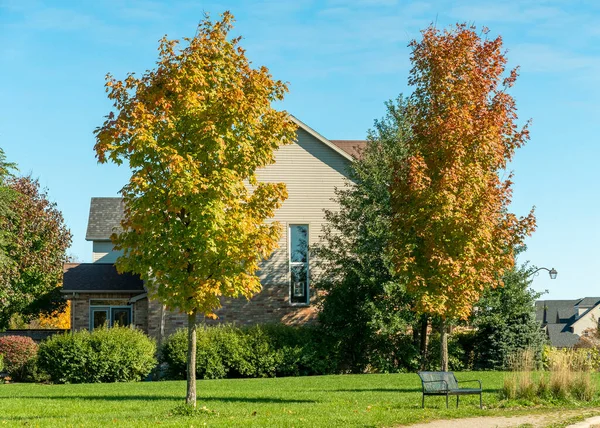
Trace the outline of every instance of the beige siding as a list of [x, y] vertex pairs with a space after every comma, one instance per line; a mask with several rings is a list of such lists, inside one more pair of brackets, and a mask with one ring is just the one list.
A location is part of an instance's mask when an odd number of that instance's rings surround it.
[[122, 251], [114, 251], [112, 242], [98, 241], [93, 241], [93, 247], [92, 262], [105, 263], [114, 263], [118, 257], [122, 254]]
[[276, 163], [265, 168], [258, 173], [259, 180], [269, 182], [286, 182], [289, 197], [277, 212], [274, 219], [282, 224], [282, 237], [280, 241], [280, 247], [264, 265], [260, 280], [265, 284], [289, 286], [288, 249], [288, 226], [292, 224], [308, 224], [310, 246], [320, 241], [322, 228], [324, 224], [324, 210], [338, 210], [338, 204], [331, 199], [335, 196], [334, 189], [345, 186], [349, 161], [303, 130], [299, 128], [297, 143], [281, 147], [276, 154]]
[[[324, 210], [336, 210], [339, 206], [331, 199], [335, 196], [334, 188], [345, 186], [349, 160], [344, 157], [302, 129], [299, 128], [297, 142], [280, 148], [276, 154], [276, 163], [259, 171], [258, 175], [259, 181], [274, 182], [286, 182], [289, 197], [273, 218], [282, 224], [282, 235], [279, 248], [263, 266], [261, 277], [263, 284], [283, 286], [287, 292], [289, 285], [288, 247], [288, 226], [292, 224], [309, 224], [309, 244], [313, 245], [320, 241], [322, 227], [325, 223]], [[121, 252], [113, 251], [112, 242], [93, 241], [93, 262], [114, 263]]]
[[[600, 305], [593, 308], [583, 316], [576, 321], [572, 325], [573, 333], [579, 335], [583, 335], [584, 331], [588, 329], [594, 329], [598, 328], [598, 320], [600, 320]], [[588, 308], [584, 308], [587, 310]]]

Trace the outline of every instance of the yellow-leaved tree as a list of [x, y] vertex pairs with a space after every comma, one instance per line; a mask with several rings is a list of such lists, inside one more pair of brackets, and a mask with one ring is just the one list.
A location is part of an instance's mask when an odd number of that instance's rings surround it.
[[535, 227], [533, 211], [521, 219], [508, 211], [511, 194], [511, 174], [505, 179], [501, 178], [516, 149], [529, 139], [528, 126], [518, 127], [515, 101], [507, 92], [517, 78], [517, 69], [504, 76], [506, 61], [500, 37], [493, 39], [482, 38], [473, 27], [458, 25], [451, 29], [442, 31], [432, 26], [423, 31], [422, 40], [411, 42], [413, 67], [408, 82], [415, 87], [411, 100], [415, 110], [410, 137], [407, 141], [407, 157], [395, 165], [394, 179], [391, 185], [393, 220], [393, 260], [397, 272], [407, 280], [407, 288], [415, 297], [419, 312], [436, 316], [441, 320], [442, 370], [448, 370], [447, 341], [447, 324], [449, 320], [466, 319], [485, 288], [500, 285], [502, 274], [514, 265], [514, 250]]
[[253, 68], [239, 45], [240, 38], [229, 38], [233, 16], [227, 11], [214, 23], [206, 15], [193, 38], [184, 38], [185, 47], [180, 47], [178, 41], [161, 38], [157, 66], [140, 77], [130, 74], [122, 81], [107, 75], [106, 89], [115, 109], [96, 131], [96, 152], [99, 162], [128, 163], [133, 175], [121, 191], [126, 206], [122, 233], [111, 236], [116, 248], [124, 251], [116, 263], [119, 270], [137, 273], [144, 279], [152, 296], [171, 308], [188, 313], [187, 405], [196, 406], [196, 314], [214, 316], [222, 297], [250, 297], [261, 289], [261, 285], [256, 273], [262, 260], [268, 258], [276, 247], [281, 232], [279, 224], [267, 221], [287, 197], [285, 184], [257, 182], [256, 169], [273, 163], [275, 149], [294, 140], [296, 127], [287, 112], [274, 110], [271, 103], [282, 100], [287, 90], [286, 83], [273, 79], [266, 67]]

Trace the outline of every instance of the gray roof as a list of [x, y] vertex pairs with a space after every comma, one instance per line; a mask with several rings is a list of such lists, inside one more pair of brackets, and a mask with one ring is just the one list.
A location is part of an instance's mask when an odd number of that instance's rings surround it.
[[123, 199], [118, 197], [94, 197], [91, 200], [86, 238], [89, 241], [95, 240], [106, 241], [110, 240], [111, 233], [118, 232], [121, 230], [120, 223], [123, 217]]
[[569, 330], [569, 326], [565, 322], [564, 324], [548, 324], [547, 327], [548, 336], [552, 345], [553, 346], [559, 348], [570, 348], [574, 346], [580, 339], [578, 335], [573, 333]]
[[[600, 297], [586, 297], [582, 299], [566, 300], [541, 300], [535, 302], [536, 312], [536, 319], [545, 326], [552, 346], [559, 347], [573, 347], [579, 340], [579, 336], [571, 332], [572, 325], [579, 319], [600, 303]], [[587, 311], [578, 316], [578, 307]]]
[[119, 274], [116, 268], [113, 264], [96, 263], [67, 263], [64, 265], [63, 284], [62, 291], [66, 293], [77, 292], [93, 292], [97, 291], [116, 292], [145, 292], [142, 279], [138, 276], [127, 273]]
[[575, 305], [582, 299], [577, 299], [573, 300], [550, 300], [536, 301], [536, 319], [543, 323], [558, 323], [565, 322], [576, 314]]
[[600, 297], [586, 297], [582, 299], [581, 300], [578, 304], [579, 307], [585, 307], [589, 308], [597, 306], [600, 302]]

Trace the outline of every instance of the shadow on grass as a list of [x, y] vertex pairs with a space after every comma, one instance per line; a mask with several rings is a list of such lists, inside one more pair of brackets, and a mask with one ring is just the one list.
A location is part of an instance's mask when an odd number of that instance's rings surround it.
[[355, 389], [343, 389], [321, 390], [324, 392], [379, 392], [400, 393], [409, 393], [422, 392], [421, 388], [357, 388]]
[[[64, 400], [99, 401], [183, 401], [185, 396], [179, 396], [141, 395], [99, 395], [97, 396], [29, 396], [7, 397], [0, 398], [0, 400], [5, 399], [25, 399]], [[292, 399], [288, 399], [265, 397], [233, 397], [197, 396], [198, 402], [209, 401], [235, 402], [256, 403], [271, 403], [275, 404], [280, 403], [316, 403], [316, 400]]]

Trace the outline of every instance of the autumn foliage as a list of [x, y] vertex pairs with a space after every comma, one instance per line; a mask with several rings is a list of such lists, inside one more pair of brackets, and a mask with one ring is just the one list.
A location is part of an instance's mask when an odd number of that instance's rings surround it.
[[65, 302], [60, 295], [58, 287], [62, 283], [63, 264], [66, 259], [66, 251], [71, 242], [71, 235], [56, 204], [50, 201], [46, 192], [41, 189], [38, 181], [30, 177], [11, 177], [5, 182], [14, 195], [9, 206], [9, 212], [0, 218], [0, 227], [6, 232], [7, 240], [4, 250], [8, 260], [0, 269], [0, 301], [2, 308], [0, 315], [0, 328], [6, 328], [12, 315], [20, 314], [27, 320], [34, 319], [39, 313], [47, 313], [64, 308]]
[[[295, 126], [287, 112], [274, 110], [270, 103], [282, 100], [287, 90], [286, 84], [272, 78], [266, 67], [252, 68], [237, 38], [229, 39], [233, 18], [227, 11], [219, 21], [213, 23], [207, 18], [199, 25], [196, 37], [184, 39], [186, 46], [179, 49], [178, 42], [164, 38], [160, 41], [158, 65], [139, 78], [130, 73], [123, 82], [107, 75], [106, 89], [115, 109], [96, 132], [96, 154], [100, 162], [128, 163], [132, 171], [130, 181], [121, 190], [126, 206], [122, 233], [113, 235], [113, 243], [125, 253], [117, 262], [118, 269], [140, 274], [152, 294], [168, 306], [187, 313], [190, 325], [194, 324], [196, 313], [214, 317], [223, 296], [249, 298], [262, 287], [256, 273], [261, 261], [268, 258], [277, 245], [281, 232], [279, 224], [266, 222], [287, 197], [286, 184], [257, 182], [256, 170], [274, 162], [274, 151], [281, 145], [291, 143], [295, 137]], [[191, 356], [195, 349], [190, 344], [190, 362], [196, 361]], [[195, 343], [195, 331], [190, 331], [192, 338]]]
[[533, 212], [521, 219], [507, 211], [511, 198], [511, 173], [505, 179], [501, 178], [516, 149], [522, 146], [529, 138], [528, 126], [518, 127], [515, 101], [507, 92], [517, 79], [517, 69], [512, 70], [505, 76], [506, 58], [503, 51], [501, 38], [487, 39], [486, 30], [480, 36], [473, 27], [458, 25], [451, 29], [442, 31], [432, 26], [423, 31], [422, 40], [410, 42], [412, 67], [409, 82], [415, 88], [411, 100], [416, 112], [410, 137], [407, 142], [408, 156], [396, 164], [391, 188], [394, 217], [394, 266], [406, 278], [409, 291], [415, 295], [419, 311], [449, 319], [466, 318], [486, 287], [500, 285], [502, 273], [514, 265], [514, 248], [536, 227]]

